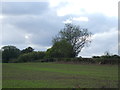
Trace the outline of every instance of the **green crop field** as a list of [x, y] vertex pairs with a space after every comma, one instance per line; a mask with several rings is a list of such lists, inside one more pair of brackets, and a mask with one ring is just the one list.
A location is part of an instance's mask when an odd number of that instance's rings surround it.
[[118, 86], [118, 66], [116, 65], [91, 65], [73, 64], [67, 64], [49, 63], [3, 63], [3, 71], [2, 75], [3, 75], [2, 87], [5, 88], [117, 88]]

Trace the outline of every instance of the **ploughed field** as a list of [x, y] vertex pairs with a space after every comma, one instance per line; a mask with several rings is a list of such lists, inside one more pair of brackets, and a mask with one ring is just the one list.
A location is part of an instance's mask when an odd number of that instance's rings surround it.
[[3, 74], [2, 72], [3, 77], [2, 86], [4, 88], [117, 88], [118, 86], [118, 66], [116, 65], [90, 65], [84, 64], [86, 65], [80, 64], [68, 64], [50, 63], [3, 63], [2, 66]]

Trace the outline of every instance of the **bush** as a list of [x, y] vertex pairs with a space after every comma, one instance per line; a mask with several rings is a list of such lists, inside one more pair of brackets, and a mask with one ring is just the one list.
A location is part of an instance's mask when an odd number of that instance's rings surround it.
[[47, 50], [46, 54], [46, 58], [69, 58], [74, 57], [74, 52], [72, 47], [71, 44], [70, 44], [65, 40], [61, 40], [63, 41], [56, 42], [53, 46], [53, 47]]
[[94, 56], [91, 58], [100, 58], [100, 56]]
[[28, 53], [22, 54], [18, 57], [18, 62], [30, 62], [35, 61], [41, 59], [43, 59], [45, 56], [45, 52], [32, 52]]
[[118, 58], [103, 58], [105, 59], [101, 58], [57, 58], [53, 61], [57, 61], [70, 62], [76, 63], [89, 64], [116, 64], [120, 63], [120, 60], [119, 62]]

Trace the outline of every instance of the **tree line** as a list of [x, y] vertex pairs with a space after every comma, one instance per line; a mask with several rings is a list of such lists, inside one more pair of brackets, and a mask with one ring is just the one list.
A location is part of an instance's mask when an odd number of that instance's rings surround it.
[[[33, 51], [35, 50], [31, 47], [28, 47], [22, 50], [21, 50], [14, 46], [6, 46], [2, 47], [1, 52], [2, 50], [2, 61], [3, 63], [16, 62], [30, 62], [39, 60], [46, 61], [51, 60], [52, 62], [54, 57], [54, 59], [56, 58], [60, 60], [62, 57], [62, 60], [68, 61], [72, 60], [67, 58], [73, 58], [72, 62], [73, 61], [75, 60], [75, 59], [81, 51], [82, 49], [83, 48], [91, 42], [91, 34], [92, 36], [91, 32], [88, 32], [88, 30], [84, 28], [82, 28], [78, 25], [76, 25], [68, 23], [69, 24], [65, 24], [64, 28], [60, 30], [60, 32], [54, 37], [52, 41], [53, 45], [51, 48], [47, 49], [47, 51]], [[92, 57], [94, 58], [106, 58], [106, 57], [108, 58], [113, 57], [113, 56], [107, 55], [103, 56], [100, 56], [102, 57], [96, 56]], [[113, 55], [118, 58], [119, 56], [115, 55], [117, 56]]]
[[[22, 50], [19, 49], [14, 46], [4, 46], [2, 49], [2, 62], [5, 63], [11, 63], [26, 62], [37, 62], [35, 61], [42, 62], [50, 62], [57, 61], [62, 62], [60, 61], [64, 62], [68, 62], [81, 63], [92, 63], [107, 64], [116, 64], [118, 63], [118, 59], [120, 59], [120, 56], [116, 55], [111, 55], [108, 53], [101, 56], [94, 56], [91, 58], [74, 57], [73, 57], [72, 53], [73, 55], [73, 53], [67, 51], [67, 52], [64, 51], [64, 47], [62, 50], [61, 48], [61, 52], [60, 49], [61, 46], [62, 47], [61, 42], [58, 43], [58, 44], [59, 45], [60, 45], [59, 49], [58, 50], [57, 52], [56, 50], [55, 52], [56, 48], [58, 48], [56, 45], [49, 49], [45, 52], [46, 51], [33, 51], [35, 50], [31, 47], [28, 47]], [[67, 42], [66, 46], [67, 44], [68, 48], [65, 49], [70, 49], [72, 50], [70, 45], [69, 47]], [[60, 55], [59, 50], [61, 53], [63, 49], [63, 54], [62, 52]], [[64, 40], [63, 42], [65, 43]], [[55, 53], [56, 52], [58, 53]]]

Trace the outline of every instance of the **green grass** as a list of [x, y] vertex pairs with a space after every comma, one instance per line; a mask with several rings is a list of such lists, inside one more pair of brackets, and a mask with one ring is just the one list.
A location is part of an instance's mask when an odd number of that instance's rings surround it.
[[118, 86], [118, 66], [116, 65], [91, 65], [69, 64], [65, 64], [47, 63], [4, 63], [3, 66], [3, 79], [2, 84], [3, 88], [79, 88], [103, 88], [101, 87], [110, 88], [117, 88]]

